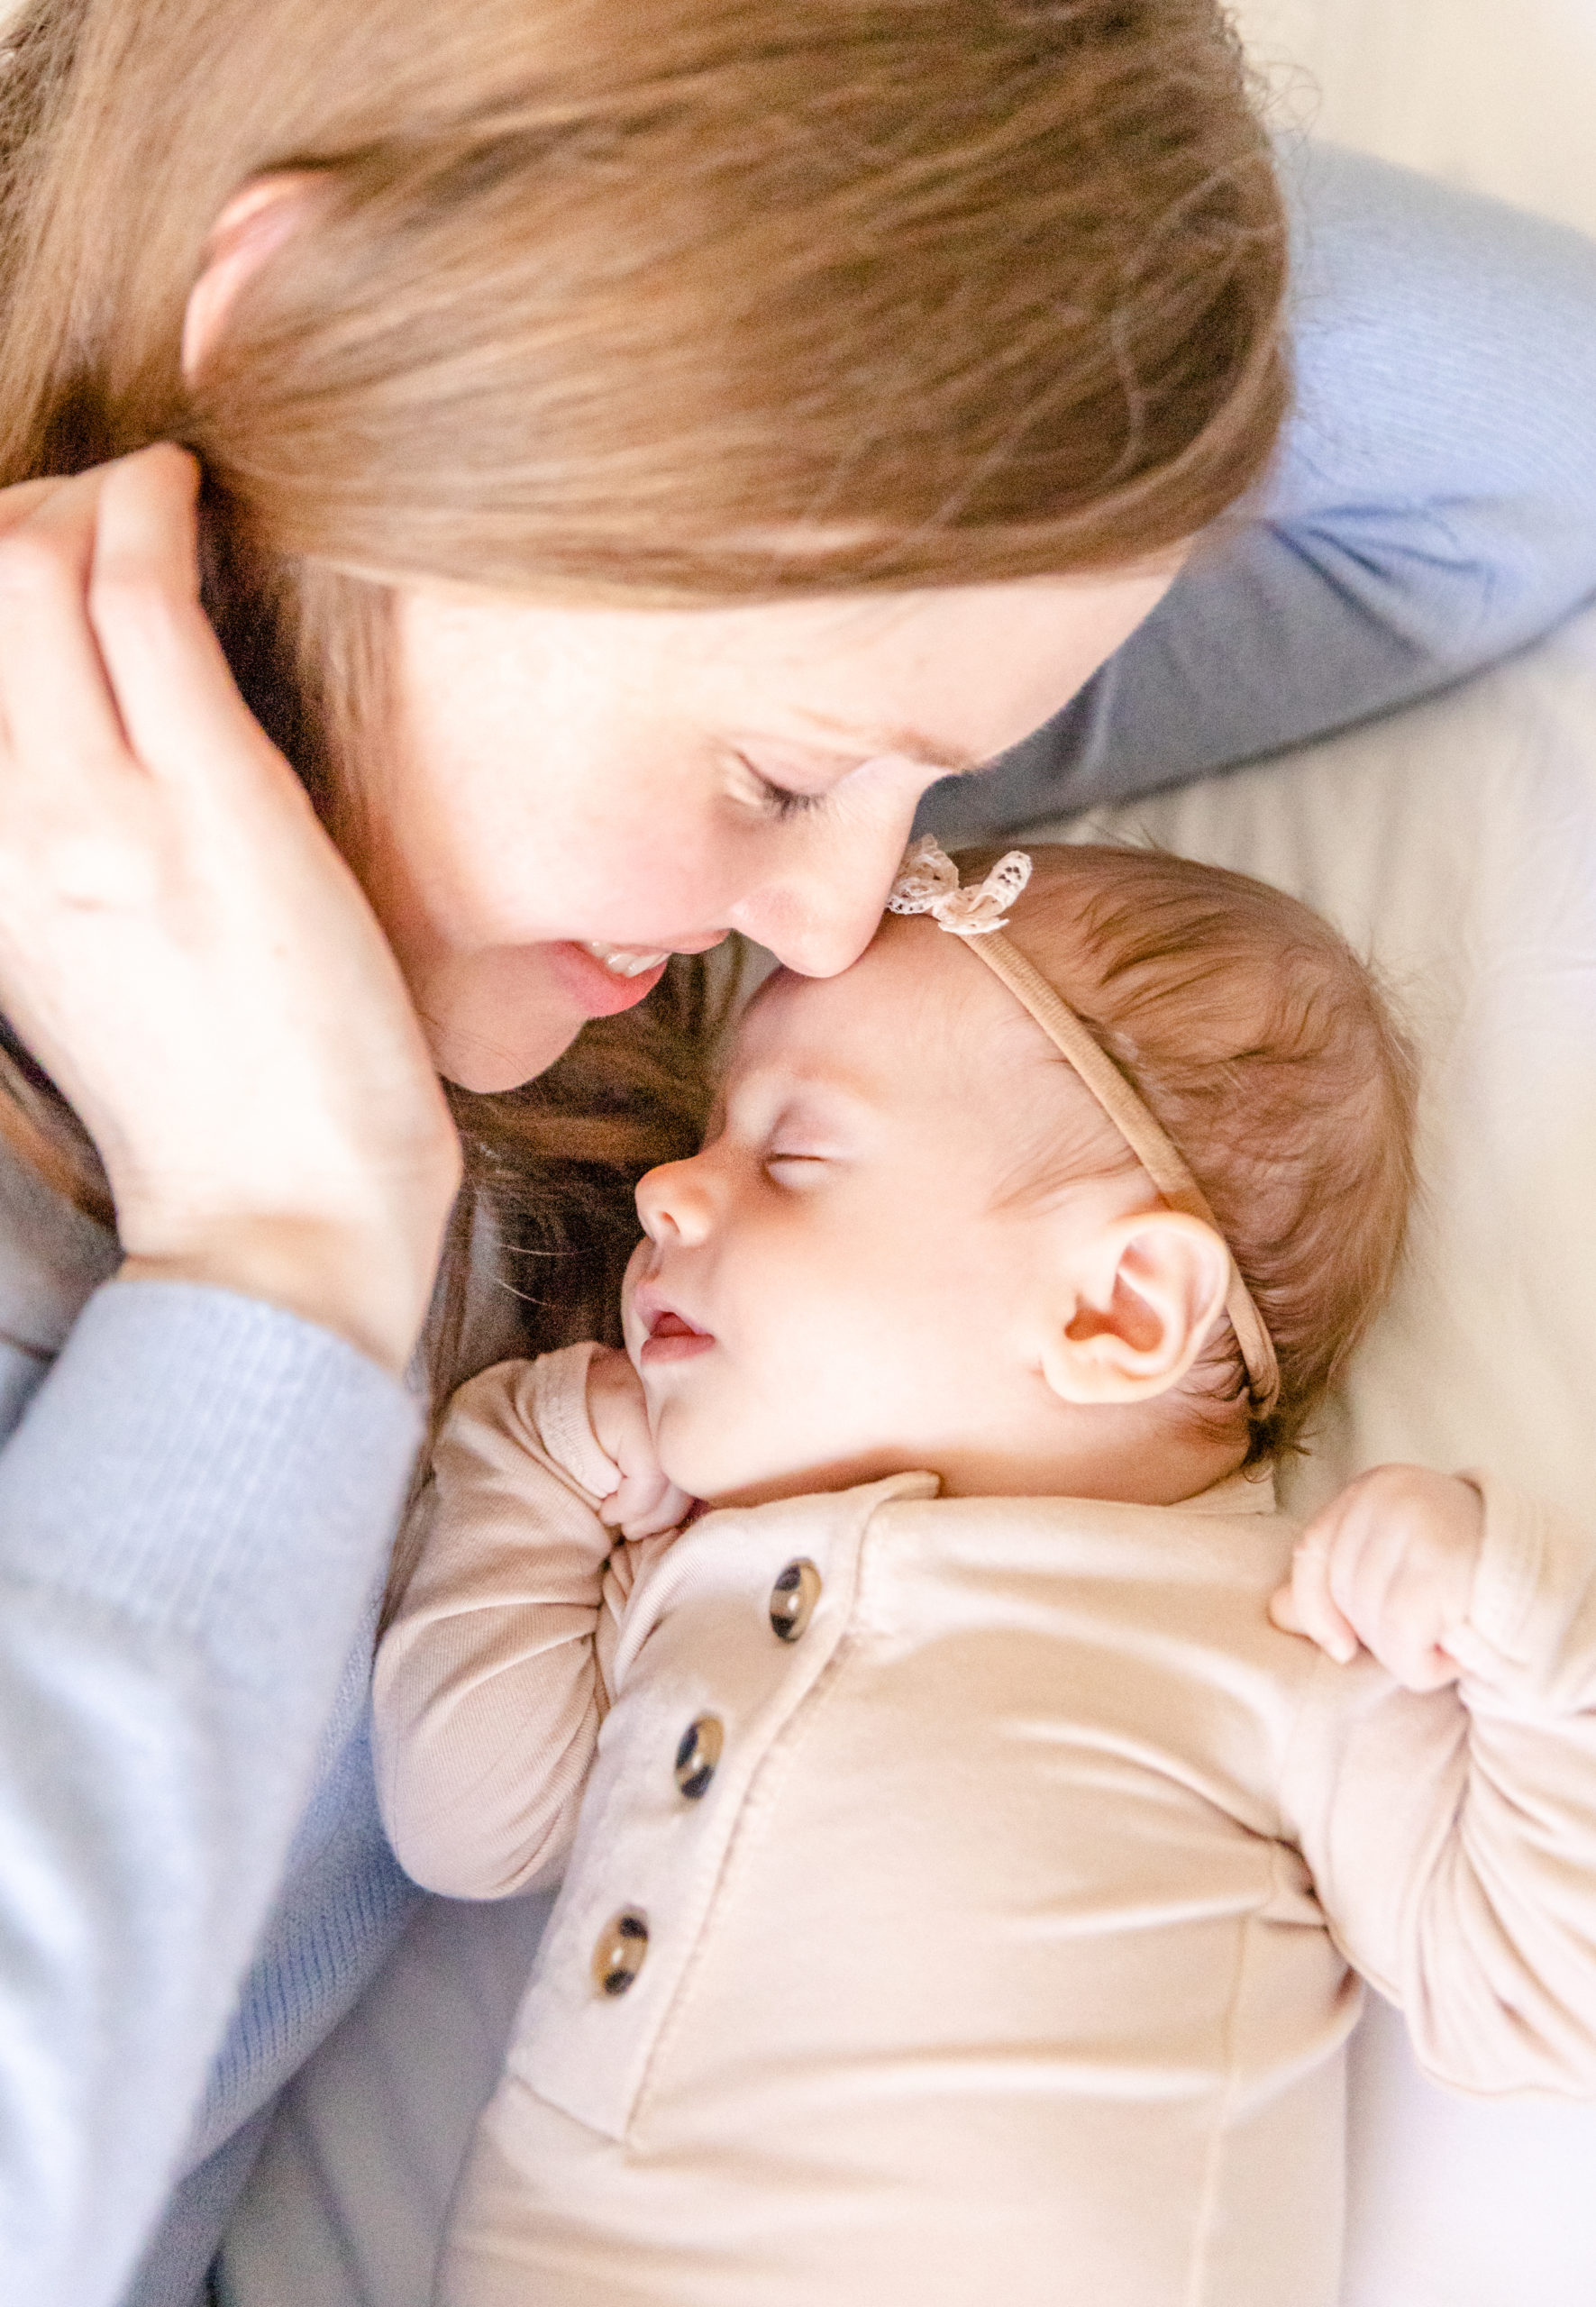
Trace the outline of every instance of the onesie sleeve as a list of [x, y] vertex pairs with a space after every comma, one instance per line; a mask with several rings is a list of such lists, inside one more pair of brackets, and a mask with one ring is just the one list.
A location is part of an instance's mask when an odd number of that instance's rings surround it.
[[1336, 1939], [1351, 1962], [1404, 2011], [1420, 2065], [1434, 2079], [1482, 2095], [1520, 2091], [1596, 2096], [1596, 1544], [1558, 1516], [1481, 1475], [1487, 1526], [1468, 1624], [1455, 1644], [1468, 1670], [1456, 1688], [1424, 1696], [1402, 1691], [1367, 1657], [1345, 1669], [1321, 1659], [1313, 1677], [1285, 1776], [1286, 1806]]
[[400, 1863], [424, 1887], [458, 1898], [495, 1899], [528, 1888], [559, 1863], [567, 1850], [606, 1700], [595, 1646], [601, 1619], [616, 1607], [609, 1559], [618, 1542], [597, 1511], [619, 1477], [594, 1438], [585, 1409], [587, 1372], [595, 1348], [584, 1344], [540, 1359], [500, 1363], [463, 1387], [450, 1408], [435, 1451], [428, 1519], [416, 1567], [376, 1658], [374, 1736], [379, 1803]]
[[1159, 607], [1065, 709], [985, 776], [940, 786], [927, 802], [925, 822], [951, 839], [1124, 799], [1300, 743], [1430, 694], [1526, 645], [1596, 595], [1596, 244], [1576, 232], [1358, 155], [1300, 144], [1281, 152], [1281, 175], [1293, 214], [1292, 342], [1298, 398], [1272, 474], [1254, 499], [1205, 538]]

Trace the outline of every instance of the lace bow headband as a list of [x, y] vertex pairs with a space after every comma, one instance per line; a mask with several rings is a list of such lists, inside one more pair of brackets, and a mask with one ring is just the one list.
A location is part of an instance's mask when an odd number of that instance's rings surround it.
[[[1009, 908], [1031, 879], [1032, 861], [1026, 853], [1013, 850], [1001, 858], [978, 886], [961, 888], [959, 870], [933, 836], [924, 836], [908, 848], [886, 907], [898, 915], [928, 915], [940, 928], [962, 938], [995, 972], [1045, 1033], [1131, 1149], [1167, 1206], [1201, 1220], [1223, 1241], [1225, 1236], [1200, 1187], [1180, 1152], [1134, 1088], [1075, 1013], [1029, 960], [1003, 935]], [[1226, 1306], [1245, 1367], [1255, 1415], [1266, 1418], [1278, 1400], [1281, 1378], [1272, 1340], [1231, 1254]]]

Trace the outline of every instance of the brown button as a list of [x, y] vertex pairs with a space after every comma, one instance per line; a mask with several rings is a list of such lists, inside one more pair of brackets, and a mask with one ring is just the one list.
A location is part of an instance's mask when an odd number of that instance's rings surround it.
[[642, 1969], [647, 1950], [649, 1935], [646, 1919], [635, 1910], [623, 1910], [608, 1923], [599, 1936], [593, 1957], [593, 1974], [599, 1989], [607, 1996], [617, 1997], [626, 1992]]
[[778, 1637], [788, 1643], [798, 1641], [807, 1628], [822, 1590], [821, 1575], [813, 1562], [802, 1557], [789, 1564], [775, 1580], [769, 1604], [770, 1623]]
[[724, 1729], [719, 1719], [707, 1714], [696, 1719], [682, 1736], [676, 1753], [674, 1766], [675, 1781], [681, 1794], [689, 1801], [698, 1801], [708, 1789], [724, 1748]]

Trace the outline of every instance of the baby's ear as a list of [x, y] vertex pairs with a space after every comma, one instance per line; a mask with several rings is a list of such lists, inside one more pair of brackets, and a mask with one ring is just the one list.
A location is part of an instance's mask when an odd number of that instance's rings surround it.
[[1059, 1399], [1078, 1405], [1129, 1404], [1154, 1399], [1179, 1384], [1195, 1363], [1225, 1305], [1230, 1273], [1229, 1250], [1211, 1227], [1189, 1215], [1163, 1209], [1121, 1216], [1073, 1251], [1060, 1279], [1062, 1301], [1043, 1348], [1043, 1375]]

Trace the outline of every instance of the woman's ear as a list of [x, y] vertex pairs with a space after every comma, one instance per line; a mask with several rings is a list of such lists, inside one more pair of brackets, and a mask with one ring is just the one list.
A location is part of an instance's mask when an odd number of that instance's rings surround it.
[[181, 367], [185, 382], [192, 385], [218, 339], [240, 292], [259, 269], [306, 221], [318, 179], [314, 170], [280, 171], [252, 179], [226, 203], [207, 241], [205, 265], [187, 299], [181, 341]]
[[1156, 1398], [1178, 1384], [1194, 1363], [1225, 1305], [1230, 1273], [1229, 1250], [1212, 1228], [1194, 1217], [1167, 1209], [1128, 1214], [1111, 1222], [1072, 1259], [1068, 1299], [1044, 1345], [1042, 1374], [1059, 1399], [1078, 1405], [1130, 1404]]

